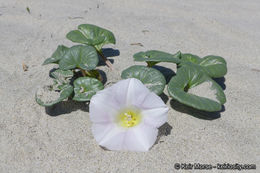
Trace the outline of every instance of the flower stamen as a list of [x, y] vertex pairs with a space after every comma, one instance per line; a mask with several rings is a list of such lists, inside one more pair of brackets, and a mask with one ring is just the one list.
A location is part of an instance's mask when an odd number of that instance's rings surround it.
[[119, 113], [118, 118], [118, 122], [120, 126], [127, 127], [127, 128], [135, 126], [140, 123], [141, 117], [140, 111], [132, 109], [126, 109], [120, 112], [122, 113]]

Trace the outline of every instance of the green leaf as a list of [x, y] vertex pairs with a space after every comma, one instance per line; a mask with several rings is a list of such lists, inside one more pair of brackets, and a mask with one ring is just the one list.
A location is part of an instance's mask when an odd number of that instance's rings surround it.
[[67, 38], [74, 42], [85, 44], [93, 46], [100, 44], [104, 41], [104, 37], [101, 36], [96, 38], [95, 40], [93, 39], [89, 39], [83, 35], [81, 31], [77, 30], [72, 30], [74, 31], [70, 31], [67, 35]]
[[199, 64], [201, 62], [201, 58], [199, 56], [191, 54], [181, 54], [181, 63], [186, 62], [190, 62], [195, 64]]
[[84, 43], [88, 44], [87, 43], [89, 42], [89, 38], [88, 40], [79, 30], [73, 30], [69, 32], [66, 36], [67, 38], [73, 42], [85, 44]]
[[162, 94], [166, 84], [166, 82], [165, 78], [161, 72], [153, 68], [137, 65], [133, 66], [132, 66], [124, 70], [121, 75], [121, 78], [125, 79], [130, 78], [134, 78], [138, 79], [150, 90], [158, 95]]
[[101, 49], [104, 45], [109, 44], [115, 44], [116, 42], [114, 35], [111, 31], [105, 29], [94, 25], [88, 24], [82, 24], [78, 26], [78, 30], [74, 30], [69, 32], [66, 37], [73, 42], [85, 44], [93, 46], [99, 51], [101, 51]]
[[[169, 95], [179, 102], [197, 109], [206, 111], [210, 112], [219, 111], [221, 110], [222, 106], [226, 101], [226, 98], [224, 93], [221, 87], [213, 80], [198, 66], [191, 64], [186, 64], [177, 70], [177, 75], [173, 77], [170, 81], [168, 85], [168, 89]], [[210, 94], [210, 95], [200, 96], [198, 96], [193, 93], [189, 93], [190, 90], [196, 90], [196, 88], [201, 90], [202, 95], [203, 91], [209, 89], [209, 90]], [[209, 93], [205, 92], [204, 93], [205, 94], [209, 94]]]
[[186, 63], [192, 63], [197, 65], [201, 67], [210, 77], [215, 78], [223, 77], [227, 72], [227, 67], [225, 59], [219, 56], [210, 55], [203, 58], [201, 58], [195, 55], [189, 54], [181, 54], [181, 62], [180, 66], [181, 66]]
[[39, 88], [36, 93], [35, 96], [36, 101], [39, 105], [44, 106], [51, 106], [60, 102], [69, 97], [73, 92], [73, 87], [71, 85], [67, 84], [62, 87], [62, 90], [55, 90], [54, 91], [53, 86], [44, 86], [43, 88]]
[[225, 59], [219, 56], [218, 56], [211, 55], [204, 57], [200, 63], [198, 64], [204, 67], [204, 69], [210, 77], [216, 78], [223, 77], [227, 72], [227, 67]]
[[44, 61], [43, 65], [49, 64], [52, 63], [58, 63], [58, 61], [62, 59], [64, 55], [69, 48], [65, 47], [67, 46], [59, 45], [56, 50], [52, 55], [52, 56]]
[[103, 78], [99, 71], [94, 69], [95, 70], [92, 70], [88, 71], [87, 76], [88, 77], [96, 78], [97, 79], [102, 82], [103, 80]]
[[98, 56], [96, 50], [92, 46], [82, 45], [78, 45], [71, 47], [66, 53], [63, 58], [59, 61], [59, 65], [60, 69], [65, 70], [73, 69], [76, 68], [80, 68], [86, 70], [90, 70], [94, 69], [97, 66], [98, 62]]
[[73, 72], [70, 70], [64, 70], [66, 71], [59, 69], [56, 70], [51, 73], [51, 77], [52, 76], [56, 79], [58, 83], [63, 84], [67, 84], [71, 81], [70, 80], [73, 76]]
[[89, 101], [93, 95], [95, 95], [97, 91], [103, 90], [104, 88], [103, 84], [98, 80], [94, 78], [86, 77], [80, 77], [74, 81], [74, 90], [75, 94], [73, 98], [73, 100], [80, 101]]
[[156, 50], [148, 50], [150, 51], [143, 52], [139, 52], [135, 54], [134, 55], [134, 60], [137, 61], [143, 61], [147, 62], [148, 66], [150, 67], [160, 62], [167, 62], [176, 63], [180, 63], [180, 58], [179, 60], [181, 53], [179, 52], [178, 51], [175, 55], [164, 52]]

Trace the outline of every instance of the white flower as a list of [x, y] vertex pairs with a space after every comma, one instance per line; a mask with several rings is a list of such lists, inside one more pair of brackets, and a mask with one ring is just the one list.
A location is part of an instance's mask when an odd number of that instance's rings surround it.
[[161, 99], [161, 98], [144, 86], [141, 81], [133, 78], [130, 79], [122, 80], [110, 87], [98, 92], [97, 94], [93, 96], [90, 102], [90, 118], [93, 123], [92, 132], [98, 144], [110, 150], [148, 151], [155, 142], [158, 134], [158, 128], [167, 121], [167, 117], [168, 109], [164, 102]]

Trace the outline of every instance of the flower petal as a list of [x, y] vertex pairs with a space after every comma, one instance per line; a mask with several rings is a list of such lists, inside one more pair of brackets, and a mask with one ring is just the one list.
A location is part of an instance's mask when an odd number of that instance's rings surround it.
[[134, 78], [131, 78], [127, 80], [130, 80], [127, 92], [126, 104], [130, 106], [134, 106], [139, 107], [142, 102], [143, 102], [147, 95], [149, 95], [151, 93], [149, 89], [139, 80]]
[[[118, 111], [123, 108], [128, 107], [127, 101], [129, 96], [130, 94], [133, 101], [135, 97], [131, 95], [133, 94], [134, 94], [134, 90], [140, 90], [136, 87], [140, 87], [140, 88], [144, 87], [144, 89], [149, 90], [138, 80], [133, 78], [131, 79], [121, 80], [112, 86], [101, 91], [97, 92], [97, 94], [92, 97], [90, 103], [89, 107], [90, 113], [90, 118], [92, 122], [109, 122], [114, 121], [115, 116], [117, 115], [117, 111]], [[137, 94], [142, 96], [143, 95], [140, 93]], [[129, 87], [130, 89], [131, 92], [129, 92]]]
[[145, 152], [143, 151], [148, 151], [150, 148], [155, 142], [157, 138], [158, 133], [158, 129], [142, 123], [142, 124], [139, 125], [133, 128], [129, 128], [127, 131], [125, 136], [123, 146], [124, 144], [124, 150], [135, 151], [140, 151]]
[[90, 104], [89, 107], [90, 118], [92, 122], [98, 123], [99, 122], [109, 122], [114, 121], [115, 116], [117, 112], [120, 108], [116, 101], [110, 96], [114, 93], [108, 91], [108, 92], [104, 90], [100, 92], [99, 92], [91, 98]]
[[165, 105], [165, 107], [159, 107], [159, 108], [143, 110], [141, 113], [142, 114], [144, 123], [145, 123], [152, 126], [156, 128], [158, 128], [165, 123], [166, 123], [168, 116], [168, 109]]
[[113, 98], [117, 103], [118, 104], [121, 106], [125, 106], [126, 104], [127, 97], [127, 93], [130, 81], [129, 79], [125, 80], [122, 80], [118, 82], [112, 86], [111, 86], [109, 91], [112, 93], [113, 93]]
[[110, 123], [96, 123], [92, 125], [92, 132], [94, 137], [98, 143], [100, 142], [111, 129], [114, 128], [114, 125]]
[[[92, 130], [94, 137], [99, 144], [100, 145], [110, 150], [119, 150], [142, 151], [148, 151], [151, 146], [153, 145], [156, 140], [158, 133], [157, 127], [161, 126], [162, 124], [166, 122], [168, 109], [160, 97], [153, 93], [147, 88], [137, 79], [132, 78], [117, 82], [116, 84], [110, 87], [98, 92], [95, 96], [93, 96], [90, 102], [90, 118], [93, 123]], [[122, 127], [118, 124], [116, 119], [119, 112], [123, 109], [132, 107], [132, 106], [140, 109], [142, 117], [140, 124], [133, 127], [126, 128]]]
[[146, 96], [146, 95], [150, 93], [149, 89], [145, 87], [141, 81], [137, 79], [133, 78], [129, 78], [129, 79], [122, 80], [110, 87], [111, 90], [109, 91], [113, 93], [113, 97], [117, 102], [120, 105], [125, 107], [138, 105], [143, 101]]
[[122, 150], [123, 148], [123, 141], [126, 133], [126, 129], [120, 128], [114, 124], [109, 123], [107, 124], [103, 123], [99, 123], [97, 124], [93, 124], [92, 128], [92, 132], [94, 136], [94, 137], [99, 144], [100, 145], [110, 150]]
[[163, 107], [167, 107], [160, 97], [154, 93], [152, 92], [151, 92], [147, 95], [146, 96], [142, 103], [139, 105], [140, 109], [151, 109]]

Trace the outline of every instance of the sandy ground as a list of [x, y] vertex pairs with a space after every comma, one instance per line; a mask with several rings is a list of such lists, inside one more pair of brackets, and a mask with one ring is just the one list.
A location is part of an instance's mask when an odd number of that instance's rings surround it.
[[[174, 172], [174, 163], [200, 163], [216, 165], [218, 163], [253, 163], [260, 167], [260, 91], [259, 87], [260, 81], [260, 2], [256, 0], [245, 1], [241, 0], [199, 0], [195, 1], [159, 0], [130, 1], [113, 0], [101, 1], [79, 0], [75, 1], [67, 0], [0, 0], [0, 169], [1, 173], [17, 172], [22, 173], [55, 172], [66, 173], [90, 172], [88, 173], [119, 172], [157, 173]], [[168, 136], [162, 136], [157, 144], [147, 153], [105, 151], [97, 145], [91, 133], [91, 125], [86, 104], [82, 103], [66, 102], [46, 111], [44, 107], [39, 106], [34, 100], [34, 94], [38, 86], [44, 84], [48, 78], [48, 74], [53, 65], [41, 66], [42, 62], [49, 57], [59, 44], [74, 45], [65, 38], [66, 33], [83, 23], [97, 24], [114, 32], [118, 44], [110, 46], [114, 51], [108, 50], [109, 54], [121, 54], [110, 58], [114, 61], [115, 71], [107, 73], [107, 81], [115, 81], [120, 79], [119, 73], [124, 69], [135, 63], [132, 58], [133, 53], [150, 49], [155, 49], [174, 53], [179, 50], [203, 56], [211, 54], [222, 56], [228, 61], [228, 72], [222, 85], [225, 89], [227, 100], [224, 110], [219, 114], [212, 115], [220, 118], [212, 120], [201, 119], [197, 117], [203, 112], [194, 112], [188, 108], [164, 97], [170, 109], [168, 122], [172, 129]], [[28, 71], [24, 72], [22, 68], [22, 62], [29, 66]], [[143, 47], [129, 44], [142, 43]], [[171, 69], [175, 70], [174, 65], [166, 65]], [[107, 72], [107, 67], [99, 67]], [[26, 11], [27, 6], [30, 10], [30, 14]], [[214, 170], [205, 172], [218, 172]]]

